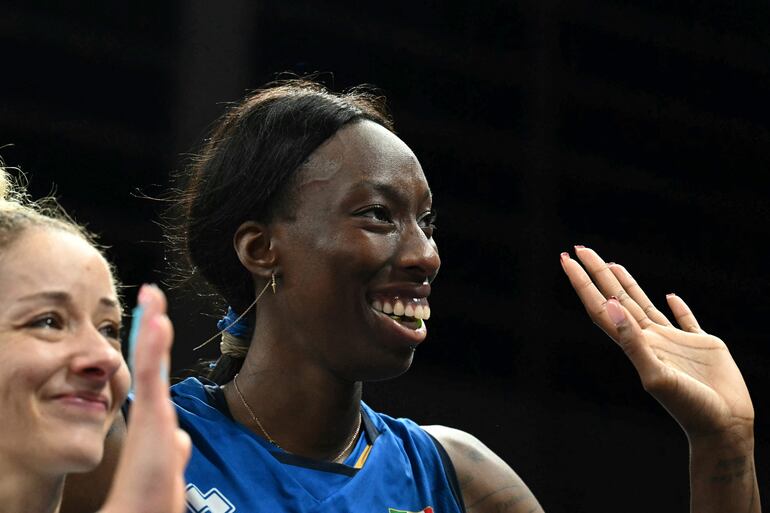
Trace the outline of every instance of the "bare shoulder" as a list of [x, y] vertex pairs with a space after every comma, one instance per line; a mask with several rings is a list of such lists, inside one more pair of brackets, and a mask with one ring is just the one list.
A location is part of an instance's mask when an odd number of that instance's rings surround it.
[[82, 474], [72, 474], [68, 475], [65, 482], [64, 495], [60, 513], [79, 513], [99, 510], [106, 500], [117, 465], [126, 433], [126, 423], [123, 415], [119, 414], [110, 429], [105, 440], [103, 459], [99, 466], [90, 472]]
[[455, 468], [465, 504], [468, 513], [532, 513], [543, 512], [540, 504], [520, 477], [514, 472], [512, 468], [475, 437], [463, 431], [443, 426], [421, 426], [440, 442], [447, 452]]

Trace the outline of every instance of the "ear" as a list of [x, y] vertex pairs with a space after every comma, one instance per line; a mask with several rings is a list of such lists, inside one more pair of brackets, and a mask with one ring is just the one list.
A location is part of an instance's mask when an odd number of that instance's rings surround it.
[[270, 229], [267, 225], [253, 221], [247, 221], [240, 225], [236, 231], [233, 238], [234, 248], [242, 265], [253, 275], [268, 279], [274, 271], [277, 259], [271, 239]]

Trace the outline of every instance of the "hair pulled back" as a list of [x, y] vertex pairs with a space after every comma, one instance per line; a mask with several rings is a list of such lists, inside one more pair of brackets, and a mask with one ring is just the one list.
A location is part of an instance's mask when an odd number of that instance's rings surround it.
[[[187, 183], [181, 195], [181, 241], [194, 277], [198, 275], [205, 279], [237, 313], [243, 312], [255, 299], [255, 285], [250, 274], [241, 264], [234, 249], [233, 238], [236, 229], [243, 223], [250, 220], [268, 223], [274, 219], [291, 217], [293, 206], [292, 186], [297, 171], [320, 145], [344, 126], [358, 120], [370, 120], [392, 130], [392, 122], [385, 108], [384, 98], [359, 88], [340, 94], [330, 92], [320, 84], [306, 80], [291, 80], [271, 84], [247, 96], [242, 102], [231, 107], [215, 125], [209, 137], [187, 171]], [[222, 355], [209, 378], [221, 383], [230, 380], [241, 366], [243, 358]]]

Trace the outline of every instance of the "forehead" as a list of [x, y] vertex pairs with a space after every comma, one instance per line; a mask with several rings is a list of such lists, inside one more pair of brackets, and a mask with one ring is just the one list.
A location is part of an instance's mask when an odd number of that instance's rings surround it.
[[429, 193], [427, 181], [417, 158], [408, 146], [394, 134], [377, 123], [366, 120], [353, 123], [342, 128], [316, 150], [302, 168], [298, 181], [298, 188], [301, 194], [312, 190], [333, 188], [339, 192], [366, 184], [388, 186], [399, 190], [412, 192], [421, 199]]
[[45, 227], [30, 228], [0, 254], [0, 298], [10, 299], [52, 290], [65, 291], [76, 297], [108, 297], [113, 299], [116, 295], [112, 275], [106, 261], [96, 249], [79, 236], [58, 229]]

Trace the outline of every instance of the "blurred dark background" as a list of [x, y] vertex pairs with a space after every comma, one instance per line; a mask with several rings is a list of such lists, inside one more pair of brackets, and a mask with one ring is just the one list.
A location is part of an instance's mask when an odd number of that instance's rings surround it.
[[[160, 196], [226, 105], [283, 72], [324, 72], [323, 81], [338, 91], [363, 82], [375, 84], [388, 96], [399, 134], [419, 155], [437, 199], [442, 270], [433, 290], [431, 332], [410, 373], [391, 382], [370, 384], [365, 399], [386, 413], [467, 429], [499, 453], [524, 477], [547, 511], [638, 512], [687, 510], [687, 443], [677, 424], [643, 391], [626, 357], [590, 322], [563, 275], [557, 257], [575, 243], [593, 247], [605, 258], [625, 264], [662, 309], [665, 293], [674, 291], [686, 299], [706, 330], [725, 339], [750, 386], [757, 412], [757, 465], [765, 502], [770, 501], [770, 425], [768, 316], [770, 179], [765, 171], [770, 157], [770, 5], [765, 2], [674, 2], [653, 0], [430, 2], [347, 3], [298, 0], [160, 2], [0, 2], [0, 147], [4, 160], [25, 170], [35, 197], [55, 191], [67, 209], [102, 237], [125, 285], [129, 307], [138, 283], [164, 281], [167, 274], [159, 219], [164, 204], [144, 198]], [[178, 334], [174, 354], [177, 371], [216, 351], [193, 355], [191, 348], [214, 334], [219, 305], [183, 290], [172, 292], [171, 312]]]

